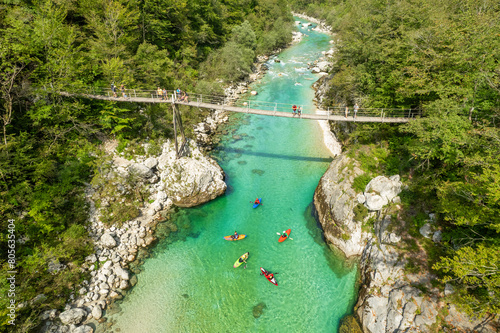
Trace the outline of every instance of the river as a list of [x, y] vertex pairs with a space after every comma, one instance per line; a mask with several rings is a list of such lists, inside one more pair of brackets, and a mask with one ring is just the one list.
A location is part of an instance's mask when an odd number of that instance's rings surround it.
[[[337, 332], [340, 319], [352, 310], [356, 295], [355, 289], [356, 267], [345, 267], [342, 258], [337, 258], [324, 242], [321, 230], [311, 215], [311, 204], [315, 188], [332, 159], [330, 152], [324, 143], [322, 130], [316, 121], [252, 115], [234, 115], [227, 134], [213, 155], [227, 174], [228, 189], [225, 195], [200, 207], [182, 210], [175, 218], [179, 229], [157, 245], [138, 276], [138, 283], [120, 305], [121, 311], [111, 316], [113, 332], [176, 332]], [[328, 35], [300, 28], [306, 35], [302, 41], [279, 54], [280, 62], [268, 61], [269, 70], [259, 83], [252, 84], [252, 90], [259, 91], [254, 100], [302, 105], [305, 113], [314, 112], [312, 83], [320, 77], [307, 71], [307, 64], [319, 58], [330, 47]], [[277, 287], [260, 275], [260, 267], [276, 273]], [[241, 241], [232, 242], [223, 240], [223, 236], [233, 234], [235, 230], [249, 236]], [[233, 268], [233, 264], [245, 251], [250, 253], [246, 267]], [[290, 239], [278, 244], [278, 233], [289, 228], [292, 229]], [[262, 197], [262, 205], [253, 210], [251, 202], [258, 197]]]

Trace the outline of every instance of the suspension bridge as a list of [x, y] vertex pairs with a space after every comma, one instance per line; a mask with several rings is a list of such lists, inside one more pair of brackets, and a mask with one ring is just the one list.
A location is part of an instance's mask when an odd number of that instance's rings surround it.
[[[250, 99], [189, 93], [178, 95], [176, 91], [144, 90], [128, 89], [124, 90], [100, 89], [94, 89], [85, 92], [73, 93], [61, 92], [61, 95], [70, 96], [75, 96], [92, 99], [134, 103], [167, 103], [171, 105], [173, 110], [173, 121], [176, 153], [178, 159], [182, 154], [186, 142], [180, 113], [176, 106], [180, 105], [215, 110], [288, 118], [348, 122], [393, 123], [405, 123], [420, 115], [420, 111], [412, 109], [359, 108], [355, 114], [353, 108], [339, 107], [330, 107], [325, 110], [319, 109], [314, 105], [296, 105], [292, 103], [278, 103], [258, 101]], [[178, 143], [178, 135], [182, 136], [182, 143]], [[300, 106], [301, 112], [297, 112]]]
[[359, 108], [355, 118], [353, 107], [349, 107], [349, 111], [346, 116], [345, 107], [331, 107], [326, 109], [319, 109], [314, 105], [295, 105], [301, 107], [302, 111], [300, 116], [293, 111], [293, 103], [278, 103], [258, 101], [240, 98], [236, 99], [231, 97], [188, 93], [185, 100], [174, 91], [169, 91], [165, 94], [160, 94], [156, 91], [148, 90], [143, 90], [127, 89], [123, 95], [120, 91], [113, 92], [111, 89], [101, 89], [73, 95], [79, 95], [87, 98], [123, 102], [146, 103], [165, 103], [183, 105], [200, 108], [261, 115], [279, 117], [302, 119], [350, 122], [393, 123], [405, 123], [420, 115], [420, 111], [413, 109], [367, 108]]

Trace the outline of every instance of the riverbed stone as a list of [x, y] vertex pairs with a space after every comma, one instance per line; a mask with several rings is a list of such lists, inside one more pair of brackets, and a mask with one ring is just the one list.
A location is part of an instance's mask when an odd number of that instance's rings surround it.
[[91, 312], [94, 319], [98, 320], [99, 319], [102, 317], [102, 310], [100, 305], [96, 304], [92, 309], [92, 312]]
[[109, 233], [105, 233], [101, 236], [100, 240], [103, 246], [107, 248], [112, 248], [116, 247], [117, 244], [115, 240], [111, 234]]
[[70, 333], [93, 333], [94, 331], [94, 330], [91, 326], [87, 325], [83, 325], [76, 327], [70, 331], [72, 332]]
[[129, 280], [129, 272], [124, 269], [120, 267], [114, 267], [114, 272], [116, 275], [118, 277], [123, 280]]
[[119, 289], [125, 290], [128, 289], [129, 285], [127, 280], [123, 280], [120, 282]]
[[69, 325], [70, 324], [79, 324], [82, 320], [87, 314], [83, 309], [79, 308], [72, 308], [74, 309], [70, 309], [63, 312], [59, 315], [59, 318], [63, 324]]

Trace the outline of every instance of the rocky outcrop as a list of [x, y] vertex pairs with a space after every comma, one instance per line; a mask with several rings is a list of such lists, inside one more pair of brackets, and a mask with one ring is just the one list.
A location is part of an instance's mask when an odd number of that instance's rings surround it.
[[176, 159], [175, 152], [164, 154], [158, 159], [159, 162], [157, 167], [162, 181], [159, 191], [165, 192], [175, 205], [182, 207], [190, 207], [198, 205], [214, 199], [224, 193], [226, 189], [226, 185], [224, 181], [224, 175], [223, 171], [217, 163], [211, 159], [205, 156], [198, 150], [191, 151], [191, 158], [186, 158]]
[[[407, 261], [400, 254], [397, 247], [402, 237], [389, 230], [392, 220], [390, 214], [376, 221], [372, 232], [364, 232], [361, 225], [369, 216], [373, 217], [399, 194], [402, 185], [397, 175], [389, 178], [380, 176], [371, 180], [363, 193], [357, 193], [352, 187], [355, 178], [364, 173], [359, 167], [358, 162], [344, 155], [340, 155], [334, 159], [321, 179], [314, 196], [314, 206], [328, 243], [340, 250], [348, 257], [360, 256], [361, 287], [356, 312], [360, 320], [363, 331], [369, 333], [425, 331], [426, 327], [434, 322], [432, 314], [437, 312], [437, 300], [429, 301], [425, 299], [420, 290], [412, 286], [411, 282], [404, 270]], [[368, 214], [356, 216], [353, 211], [358, 204], [366, 208]], [[413, 279], [424, 278], [416, 275]]]
[[325, 174], [322, 177], [316, 189], [314, 196], [314, 204], [315, 212], [319, 221], [323, 228], [326, 241], [344, 253], [346, 257], [359, 256], [362, 252], [365, 245], [368, 234], [362, 231], [362, 221], [356, 221], [354, 218], [353, 208], [357, 205], [357, 193], [353, 190], [352, 185], [355, 177], [363, 174], [356, 161], [344, 155], [340, 155], [333, 160]]
[[[317, 217], [323, 228], [325, 237], [328, 243], [341, 251], [348, 257], [359, 256], [360, 290], [355, 310], [364, 333], [428, 332], [438, 319], [440, 313], [447, 312], [446, 316], [439, 317], [455, 332], [494, 332], [488, 323], [482, 323], [457, 311], [453, 305], [442, 302], [443, 297], [453, 292], [452, 286], [447, 285], [445, 290], [439, 290], [430, 283], [438, 278], [424, 269], [412, 274], [406, 268], [414, 258], [406, 256], [401, 250], [402, 244], [401, 234], [394, 231], [403, 229], [404, 222], [399, 217], [399, 194], [403, 186], [398, 175], [389, 177], [381, 176], [372, 179], [362, 193], [357, 193], [352, 187], [355, 178], [363, 173], [359, 166], [358, 162], [344, 155], [339, 155], [332, 162], [320, 181], [314, 195], [314, 205]], [[420, 231], [424, 236], [431, 238], [436, 242], [440, 241], [441, 233], [433, 230], [434, 215], [429, 213], [428, 227]], [[371, 217], [376, 220], [371, 230], [362, 231], [362, 223]], [[359, 214], [360, 207], [365, 210], [366, 214]], [[386, 213], [387, 209], [392, 202], [392, 209]]]

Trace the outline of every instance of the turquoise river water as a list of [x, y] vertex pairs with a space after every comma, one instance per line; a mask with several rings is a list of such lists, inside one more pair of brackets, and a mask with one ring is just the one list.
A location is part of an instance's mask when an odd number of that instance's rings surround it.
[[[151, 258], [147, 259], [138, 278], [139, 282], [120, 305], [121, 311], [111, 317], [112, 331], [142, 333], [169, 332], [337, 332], [340, 319], [352, 310], [355, 297], [356, 267], [345, 268], [342, 258], [337, 258], [324, 242], [321, 230], [311, 215], [311, 204], [315, 188], [333, 158], [324, 143], [322, 131], [317, 121], [253, 115], [234, 115], [228, 134], [213, 155], [227, 174], [228, 189], [225, 195], [200, 207], [181, 210], [176, 219], [179, 230], [157, 245]], [[279, 54], [280, 63], [269, 60], [270, 68], [262, 80], [251, 87], [260, 94], [252, 98], [261, 101], [303, 104], [304, 113], [314, 112], [312, 83], [320, 77], [307, 71], [307, 64], [319, 58], [322, 52], [329, 49], [330, 36], [301, 28], [306, 35], [301, 42]], [[276, 273], [277, 287], [260, 275], [260, 267]], [[233, 268], [233, 264], [245, 251], [250, 253], [246, 267]], [[235, 230], [249, 237], [236, 242], [224, 241], [223, 236], [233, 234]], [[291, 228], [291, 238], [278, 244], [278, 232]], [[262, 205], [253, 210], [251, 202], [257, 197], [262, 197]]]

